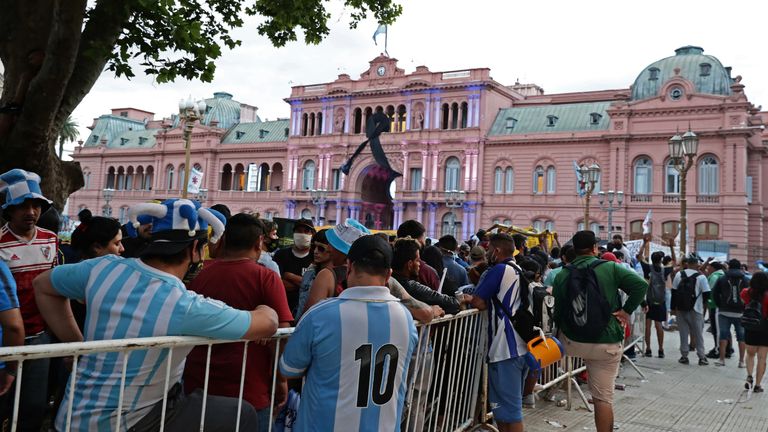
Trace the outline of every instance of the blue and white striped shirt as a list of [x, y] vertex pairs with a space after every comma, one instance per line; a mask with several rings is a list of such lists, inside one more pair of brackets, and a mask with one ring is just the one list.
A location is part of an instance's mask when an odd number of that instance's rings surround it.
[[294, 426], [294, 432], [315, 431], [399, 431], [403, 404], [407, 386], [407, 369], [417, 341], [417, 332], [411, 315], [385, 287], [352, 287], [342, 292], [339, 297], [326, 300], [316, 305], [303, 315], [287, 345], [280, 361], [280, 371], [291, 378], [306, 375], [297, 421]]
[[[56, 267], [51, 274], [52, 285], [61, 295], [84, 302], [87, 310], [84, 333], [86, 341], [174, 335], [204, 336], [225, 339], [240, 339], [250, 327], [250, 313], [234, 309], [221, 302], [203, 297], [187, 290], [180, 279], [149, 266], [136, 259], [123, 259], [111, 254], [79, 263]], [[82, 356], [79, 360], [73, 402], [72, 431], [115, 431], [122, 366], [125, 353], [102, 353]], [[163, 398], [167, 361], [171, 357], [170, 386], [181, 379], [185, 359], [191, 348], [175, 349], [171, 356], [168, 349], [156, 349], [133, 351], [128, 354], [126, 381], [120, 430], [126, 430], [147, 414], [152, 407]], [[56, 419], [56, 429], [62, 431], [65, 427], [70, 388], [67, 384], [65, 395]]]

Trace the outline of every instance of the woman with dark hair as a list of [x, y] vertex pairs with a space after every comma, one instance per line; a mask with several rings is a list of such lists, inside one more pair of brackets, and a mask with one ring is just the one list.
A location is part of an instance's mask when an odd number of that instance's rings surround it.
[[[766, 370], [766, 359], [768, 355], [768, 331], [764, 330], [761, 331], [745, 329], [746, 356], [747, 380], [745, 388], [749, 390], [751, 386], [755, 393], [763, 392], [761, 382]], [[753, 300], [760, 302], [762, 306], [763, 320], [768, 319], [768, 273], [764, 272], [758, 272], [753, 275], [748, 288], [744, 288], [741, 293], [741, 297], [745, 304], [749, 304]], [[755, 355], [757, 358], [757, 369], [755, 378], [753, 381], [753, 374], [755, 363]]]
[[299, 291], [299, 298], [296, 310], [294, 311], [294, 319], [297, 322], [305, 310], [305, 306], [310, 293], [310, 289], [318, 273], [325, 268], [332, 267], [331, 249], [326, 236], [328, 229], [318, 231], [313, 237], [310, 246], [310, 253], [313, 257], [313, 264], [309, 266], [302, 276], [302, 280]]
[[124, 251], [122, 243], [122, 235], [120, 223], [116, 220], [111, 218], [96, 216], [82, 218], [79, 226], [74, 230], [71, 240], [71, 246], [81, 254], [81, 260], [99, 257], [110, 254], [119, 255]]

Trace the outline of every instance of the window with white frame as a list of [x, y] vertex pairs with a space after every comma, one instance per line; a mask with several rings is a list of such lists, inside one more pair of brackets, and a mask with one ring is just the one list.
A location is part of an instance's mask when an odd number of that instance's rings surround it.
[[308, 160], [304, 165], [303, 171], [302, 184], [302, 190], [311, 190], [315, 189], [315, 164], [313, 160]]
[[671, 159], [665, 164], [665, 194], [672, 194], [676, 195], [680, 193], [680, 174]]
[[504, 173], [501, 167], [496, 167], [494, 174], [494, 193], [498, 194], [503, 192], [504, 180]]
[[650, 159], [644, 157], [636, 160], [634, 166], [634, 193], [638, 195], [648, 195], [652, 193], [652, 163]]
[[410, 190], [414, 191], [418, 191], [422, 190], [422, 172], [421, 168], [410, 168]]
[[445, 191], [456, 191], [460, 190], [459, 185], [460, 166], [460, 162], [458, 158], [454, 157], [450, 157], [446, 162], [445, 177]]
[[550, 165], [546, 171], [546, 191], [549, 195], [555, 193], [556, 189], [556, 172], [555, 167]]
[[699, 162], [699, 184], [698, 191], [699, 195], [717, 195], [719, 192], [719, 165], [717, 160], [711, 156], [706, 156]]
[[331, 186], [332, 190], [339, 190], [341, 187], [341, 173], [340, 169], [332, 169], [332, 182]]
[[533, 176], [533, 194], [539, 194], [544, 193], [545, 181], [545, 173], [543, 167], [537, 166], [534, 171]]
[[505, 171], [505, 193], [510, 194], [514, 192], [514, 171], [512, 167], [507, 167]]

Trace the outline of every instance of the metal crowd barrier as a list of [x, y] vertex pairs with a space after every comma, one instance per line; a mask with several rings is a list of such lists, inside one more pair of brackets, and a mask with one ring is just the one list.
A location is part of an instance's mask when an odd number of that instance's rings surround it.
[[[404, 430], [445, 431], [465, 430], [485, 417], [476, 411], [485, 407], [478, 403], [487, 349], [487, 325], [485, 312], [467, 310], [454, 315], [437, 319], [429, 324], [419, 326], [419, 341], [409, 369], [408, 390], [402, 420]], [[164, 349], [168, 351], [166, 365], [160, 431], [164, 430], [168, 391], [174, 383], [170, 382], [172, 356], [182, 350], [187, 353], [190, 348], [197, 346], [208, 346], [199, 431], [204, 431], [210, 369], [211, 349], [214, 344], [231, 343], [259, 343], [254, 342], [219, 340], [197, 337], [153, 337], [142, 338], [24, 346], [0, 348], [0, 361], [18, 361], [14, 401], [10, 430], [16, 431], [18, 424], [19, 399], [25, 361], [44, 358], [73, 357], [72, 371], [78, 372], [78, 363], [83, 355], [103, 353], [128, 353], [132, 351], [152, 349]], [[277, 361], [281, 345], [293, 332], [294, 328], [282, 328], [270, 340], [275, 341], [270, 402], [270, 418], [274, 419], [273, 411], [277, 373]], [[69, 394], [65, 431], [70, 431], [75, 386], [80, 377], [74, 372], [68, 382]], [[241, 368], [237, 418], [235, 430], [238, 431], [243, 398], [244, 381], [248, 350], [244, 348]], [[123, 355], [118, 405], [123, 408], [128, 355]], [[123, 410], [117, 409], [116, 424], [121, 425]], [[271, 421], [268, 430], [273, 429]]]

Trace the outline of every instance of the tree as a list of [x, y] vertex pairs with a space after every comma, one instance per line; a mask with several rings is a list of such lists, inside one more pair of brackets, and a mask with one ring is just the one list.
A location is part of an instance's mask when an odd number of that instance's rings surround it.
[[62, 126], [59, 132], [59, 145], [58, 156], [61, 160], [63, 157], [64, 144], [67, 142], [72, 142], [76, 141], [79, 136], [79, 132], [77, 128], [79, 127], [78, 123], [71, 117], [68, 117], [66, 121]]
[[[43, 191], [61, 210], [67, 197], [85, 184], [80, 167], [74, 162], [61, 161], [56, 154], [56, 142], [70, 115], [90, 90], [105, 68], [118, 76], [133, 77], [134, 73], [131, 63], [139, 62], [145, 74], [154, 75], [158, 82], [169, 82], [178, 77], [211, 81], [215, 71], [214, 60], [221, 55], [222, 47], [233, 49], [241, 43], [231, 36], [231, 31], [244, 26], [244, 16], [261, 16], [261, 21], [256, 30], [278, 48], [298, 39], [298, 31], [303, 32], [305, 44], [317, 44], [330, 32], [327, 24], [330, 17], [322, 0], [90, 0], [0, 0], [0, 58], [5, 68], [3, 89], [0, 98], [0, 173], [12, 168], [23, 168], [41, 174]], [[343, 0], [346, 9], [350, 11], [350, 27], [354, 28], [370, 14], [381, 23], [392, 23], [403, 10], [392, 0]]]

